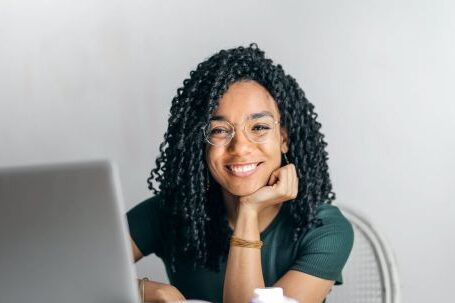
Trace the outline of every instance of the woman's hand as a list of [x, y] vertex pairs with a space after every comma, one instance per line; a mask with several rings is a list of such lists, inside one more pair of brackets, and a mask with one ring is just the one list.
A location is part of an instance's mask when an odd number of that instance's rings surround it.
[[298, 178], [294, 164], [289, 164], [279, 168], [272, 173], [267, 185], [263, 187], [251, 194], [246, 196], [240, 197], [240, 207], [245, 207], [258, 213], [265, 208], [296, 198], [298, 191]]
[[159, 303], [166, 302], [183, 301], [186, 299], [177, 288], [171, 285], [152, 281], [147, 281], [145, 285], [145, 302]]

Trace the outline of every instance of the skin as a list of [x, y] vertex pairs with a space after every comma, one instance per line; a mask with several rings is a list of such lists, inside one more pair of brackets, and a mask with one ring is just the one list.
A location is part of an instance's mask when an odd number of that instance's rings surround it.
[[[219, 105], [213, 115], [223, 117], [236, 127], [236, 133], [228, 145], [221, 147], [207, 145], [206, 156], [209, 169], [215, 181], [221, 185], [225, 205], [231, 227], [235, 226], [240, 204], [239, 201], [240, 197], [246, 198], [261, 189], [260, 194], [273, 194], [270, 187], [265, 186], [270, 182], [275, 183], [281, 163], [281, 153], [288, 152], [286, 129], [276, 127], [272, 138], [266, 142], [261, 144], [251, 142], [242, 131], [243, 122], [248, 115], [263, 112], [272, 113], [274, 120], [279, 121], [280, 117], [276, 103], [264, 87], [253, 81], [243, 81], [232, 84], [228, 90], [219, 101]], [[261, 207], [261, 199], [266, 198], [261, 196], [256, 201], [260, 203], [255, 206], [255, 200], [251, 200], [247, 205], [258, 213], [261, 227], [265, 228], [276, 215], [281, 207], [280, 202], [269, 207]], [[226, 169], [227, 165], [233, 164], [258, 163], [260, 163], [252, 175], [245, 177], [234, 176]]]
[[[233, 84], [219, 101], [219, 105], [213, 116], [220, 116], [235, 126], [235, 135], [227, 145], [218, 147], [207, 144], [206, 157], [211, 175], [221, 186], [229, 223], [234, 230], [233, 235], [239, 238], [253, 241], [260, 240], [260, 234], [274, 219], [283, 203], [296, 198], [298, 190], [298, 179], [295, 166], [291, 164], [281, 167], [281, 153], [288, 152], [288, 138], [286, 128], [276, 127], [272, 137], [266, 142], [261, 144], [250, 141], [241, 130], [246, 117], [252, 114], [264, 112], [270, 113], [276, 121], [280, 121], [280, 114], [275, 101], [265, 88], [253, 81], [242, 81]], [[261, 264], [261, 254], [260, 249], [231, 246], [228, 257], [224, 285], [224, 303], [248, 302], [255, 288], [265, 287]], [[319, 303], [325, 298], [335, 281], [326, 280], [297, 271], [290, 270], [277, 281], [275, 286], [282, 287], [285, 295], [306, 303]], [[155, 302], [184, 300], [183, 295], [173, 286], [150, 281], [146, 283], [145, 300]], [[229, 169], [230, 165], [238, 165], [258, 163], [253, 173], [246, 176], [238, 176]], [[137, 262], [143, 256], [132, 240], [134, 258]]]
[[[179, 290], [173, 286], [169, 284], [161, 283], [153, 281], [146, 281], [144, 287], [144, 302], [151, 302], [156, 303], [178, 301], [182, 301], [186, 298], [181, 294]], [[136, 262], [143, 258], [143, 255], [133, 240], [131, 239], [134, 261]], [[139, 286], [139, 280], [138, 283]]]

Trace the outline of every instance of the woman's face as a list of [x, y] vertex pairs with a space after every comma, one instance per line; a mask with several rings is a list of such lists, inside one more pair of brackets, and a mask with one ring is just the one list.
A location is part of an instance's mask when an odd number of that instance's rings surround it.
[[255, 114], [263, 114], [272, 116], [274, 121], [280, 121], [280, 114], [276, 102], [264, 87], [253, 81], [242, 81], [232, 84], [220, 100], [218, 108], [213, 114], [216, 119], [230, 122], [235, 128], [235, 135], [227, 145], [221, 146], [213, 146], [207, 143], [206, 157], [209, 169], [213, 177], [221, 186], [224, 191], [236, 196], [244, 196], [252, 193], [266, 185], [272, 172], [281, 166], [281, 153], [287, 152], [287, 132], [277, 124], [265, 143], [256, 143], [249, 140], [243, 131], [243, 127], [245, 120]]

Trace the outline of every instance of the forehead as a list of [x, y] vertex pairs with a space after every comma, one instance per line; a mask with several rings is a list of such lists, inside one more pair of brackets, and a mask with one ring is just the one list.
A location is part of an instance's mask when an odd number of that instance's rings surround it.
[[232, 84], [219, 101], [218, 108], [214, 111], [213, 116], [221, 116], [231, 121], [239, 121], [247, 116], [257, 113], [264, 112], [270, 112], [275, 119], [279, 119], [279, 111], [276, 102], [267, 90], [260, 84], [254, 81], [242, 81]]

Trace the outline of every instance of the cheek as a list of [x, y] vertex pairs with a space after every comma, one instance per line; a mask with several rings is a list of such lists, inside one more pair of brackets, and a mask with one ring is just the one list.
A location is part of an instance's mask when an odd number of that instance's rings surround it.
[[208, 148], [206, 152], [206, 160], [209, 170], [210, 174], [211, 172], [212, 177], [216, 178], [217, 172], [218, 171], [220, 170], [219, 164], [220, 160], [220, 153], [213, 149], [209, 148]]
[[267, 154], [267, 157], [271, 164], [274, 168], [277, 168], [281, 166], [281, 157], [282, 153], [281, 152], [281, 148], [279, 144], [275, 144], [273, 145], [268, 147], [267, 150], [264, 150], [264, 154]]

